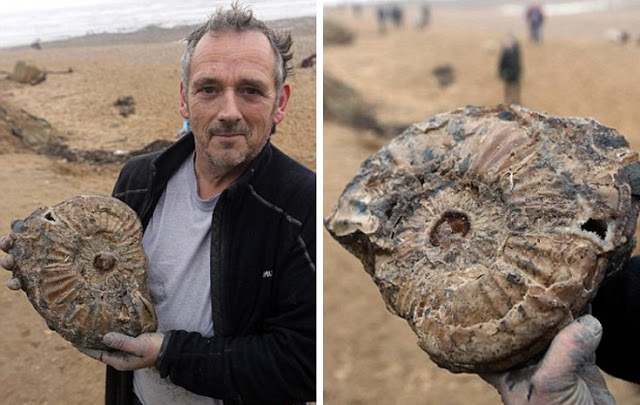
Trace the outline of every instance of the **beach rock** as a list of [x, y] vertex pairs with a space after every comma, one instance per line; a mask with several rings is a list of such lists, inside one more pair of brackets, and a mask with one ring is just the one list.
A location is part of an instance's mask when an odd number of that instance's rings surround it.
[[305, 68], [310, 68], [315, 66], [316, 60], [316, 55], [314, 52], [313, 54], [306, 58], [302, 60], [301, 64], [300, 62], [300, 67]]
[[364, 129], [370, 128], [375, 129], [380, 126], [372, 112], [372, 107], [365, 102], [357, 91], [342, 80], [325, 71], [323, 82], [323, 109], [324, 119], [333, 120], [359, 128]]
[[611, 28], [606, 30], [605, 35], [606, 39], [611, 42], [623, 44], [627, 43], [630, 39], [630, 35], [628, 31], [623, 29]]
[[117, 108], [119, 112], [123, 117], [127, 117], [130, 115], [135, 113], [135, 102], [132, 96], [122, 96], [115, 101], [113, 105]]
[[25, 219], [14, 221], [11, 227], [12, 246], [10, 250], [15, 262], [13, 276], [19, 279], [28, 299], [50, 328], [75, 345], [88, 348], [106, 349], [101, 337], [111, 330], [133, 336], [156, 330], [157, 322], [149, 290], [146, 272], [148, 261], [142, 246], [142, 227], [135, 212], [125, 204], [114, 198], [106, 196], [84, 195], [71, 198], [51, 207], [40, 207]]
[[556, 333], [583, 312], [604, 279], [620, 268], [633, 251], [640, 193], [640, 162], [622, 135], [592, 119], [555, 117], [516, 106], [469, 107], [440, 114], [414, 125], [364, 161], [358, 173], [348, 184], [324, 224], [331, 235], [362, 262], [391, 312], [407, 320], [417, 337], [419, 346], [440, 366], [455, 372], [487, 373], [507, 370], [543, 353]]
[[40, 83], [46, 79], [46, 71], [45, 71], [34, 64], [26, 61], [20, 61], [16, 62], [14, 66], [13, 72], [8, 76], [9, 79], [20, 83], [27, 84], [35, 85]]
[[60, 135], [56, 129], [47, 121], [40, 117], [35, 116], [23, 110], [22, 110], [17, 114], [18, 118], [18, 125], [14, 126], [14, 135], [20, 138], [24, 145], [37, 151], [60, 137]]
[[375, 117], [373, 107], [365, 101], [356, 90], [340, 79], [325, 71], [323, 82], [323, 109], [324, 119], [338, 122], [362, 130], [368, 131], [376, 137], [387, 141], [391, 136], [395, 136], [400, 130], [406, 128], [407, 124], [385, 123], [380, 121]]
[[325, 19], [323, 25], [323, 43], [325, 46], [332, 45], [347, 45], [352, 44], [355, 39], [355, 35], [354, 32], [345, 27], [341, 24], [333, 20], [329, 19]]
[[452, 84], [455, 80], [454, 68], [450, 65], [446, 64], [437, 66], [432, 70], [432, 74], [436, 79], [437, 82], [440, 87], [446, 87]]

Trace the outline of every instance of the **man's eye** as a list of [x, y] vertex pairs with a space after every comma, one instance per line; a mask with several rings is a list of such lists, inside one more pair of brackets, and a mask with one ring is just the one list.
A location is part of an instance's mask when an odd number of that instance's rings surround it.
[[260, 95], [261, 93], [258, 89], [249, 87], [244, 89], [244, 92], [249, 95]]
[[211, 86], [209, 86], [201, 89], [201, 92], [203, 92], [207, 94], [213, 94], [215, 92], [215, 88]]

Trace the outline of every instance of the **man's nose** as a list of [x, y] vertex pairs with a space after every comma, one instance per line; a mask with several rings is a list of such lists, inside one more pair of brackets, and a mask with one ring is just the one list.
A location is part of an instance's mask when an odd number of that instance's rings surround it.
[[222, 106], [218, 118], [221, 121], [232, 122], [241, 120], [242, 116], [238, 107], [238, 105], [235, 92], [231, 89], [227, 89], [224, 93], [222, 101]]

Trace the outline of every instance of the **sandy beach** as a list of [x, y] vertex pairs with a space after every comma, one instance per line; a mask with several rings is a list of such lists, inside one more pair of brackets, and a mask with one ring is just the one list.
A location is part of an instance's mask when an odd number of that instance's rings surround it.
[[[0, 72], [11, 72], [16, 61], [29, 60], [49, 72], [73, 70], [66, 74], [49, 73], [44, 82], [33, 86], [0, 79], [0, 183], [4, 196], [0, 204], [0, 234], [7, 234], [12, 218], [23, 218], [38, 207], [57, 203], [78, 194], [110, 194], [121, 164], [92, 164], [84, 162], [70, 162], [62, 158], [37, 154], [25, 147], [13, 133], [23, 131], [27, 121], [18, 118], [24, 112], [48, 121], [59, 136], [59, 141], [68, 148], [79, 151], [132, 151], [158, 140], [173, 141], [177, 130], [182, 127], [182, 119], [178, 112], [179, 100], [180, 60], [184, 46], [183, 39], [192, 27], [170, 29], [149, 29], [129, 34], [101, 34], [52, 43], [43, 43], [41, 51], [25, 47], [0, 50]], [[35, 311], [23, 293], [0, 288], [0, 327], [3, 331], [0, 352], [0, 402], [8, 404], [102, 404], [104, 392], [104, 367], [75, 350], [70, 344], [48, 329], [44, 321]], [[315, 171], [316, 67], [300, 68], [300, 62], [316, 52], [315, 17], [295, 19], [268, 22], [277, 28], [291, 31], [294, 41], [294, 64], [297, 73], [290, 79], [292, 91], [287, 117], [273, 137], [273, 143]], [[135, 113], [124, 118], [113, 104], [119, 97], [132, 96], [135, 103]], [[3, 286], [8, 277], [6, 272], [2, 278]]]
[[[544, 28], [542, 44], [533, 44], [528, 40], [523, 16], [501, 16], [495, 9], [475, 7], [445, 7], [432, 5], [432, 23], [422, 31], [415, 28], [416, 14], [408, 15], [403, 29], [389, 28], [386, 35], [379, 35], [374, 9], [364, 8], [358, 16], [350, 8], [324, 9], [324, 20], [337, 22], [353, 32], [356, 38], [350, 45], [324, 46], [324, 74], [338, 78], [358, 92], [379, 120], [385, 123], [410, 123], [425, 120], [434, 114], [470, 104], [491, 105], [502, 102], [503, 88], [497, 76], [499, 43], [507, 32], [513, 32], [520, 41], [524, 68], [522, 84], [522, 104], [532, 109], [560, 116], [589, 116], [623, 133], [636, 151], [640, 149], [640, 117], [636, 111], [640, 102], [640, 88], [638, 84], [640, 48], [635, 41], [639, 32], [640, 9], [636, 7], [574, 16], [550, 16]], [[324, 232], [324, 401], [328, 404], [390, 404], [485, 405], [501, 403], [495, 391], [475, 375], [453, 374], [437, 367], [417, 345], [415, 336], [405, 321], [388, 313], [376, 287], [357, 260]], [[326, 216], [345, 185], [356, 172], [361, 161], [376, 150], [384, 141], [369, 132], [325, 119], [323, 124], [324, 212]], [[607, 381], [619, 404], [640, 404], [637, 387], [607, 376]], [[441, 88], [431, 72], [440, 65], [450, 65], [454, 72], [454, 83]], [[625, 44], [608, 42], [604, 33], [611, 28], [630, 30], [633, 40]]]

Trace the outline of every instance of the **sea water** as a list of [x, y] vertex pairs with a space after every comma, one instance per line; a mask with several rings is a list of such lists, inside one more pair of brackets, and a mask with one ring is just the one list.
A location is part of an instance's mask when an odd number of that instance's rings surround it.
[[[30, 44], [37, 41], [43, 42], [66, 39], [91, 34], [132, 32], [151, 25], [168, 28], [184, 25], [198, 24], [203, 21], [219, 7], [228, 7], [232, 1], [191, 0], [80, 0], [19, 0], [10, 2], [2, 2], [0, 9], [0, 48]], [[265, 21], [278, 19], [311, 16], [316, 15], [316, 0], [249, 0], [240, 3], [252, 9], [256, 17]]]

